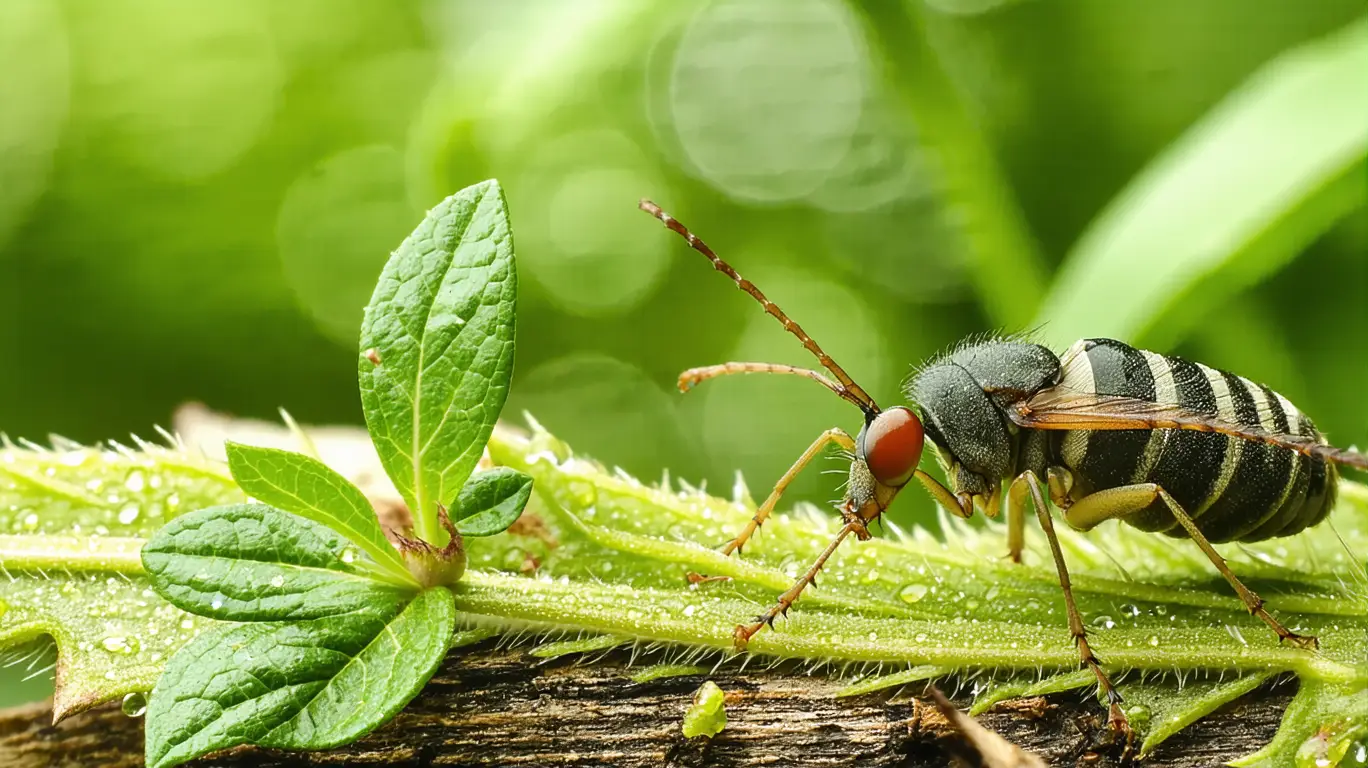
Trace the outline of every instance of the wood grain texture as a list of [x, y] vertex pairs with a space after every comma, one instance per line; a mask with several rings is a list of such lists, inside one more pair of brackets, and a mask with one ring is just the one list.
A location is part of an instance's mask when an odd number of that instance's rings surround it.
[[[487, 643], [453, 653], [421, 695], [390, 723], [356, 744], [327, 752], [288, 753], [242, 748], [202, 759], [194, 765], [227, 767], [350, 766], [714, 766], [722, 768], [781, 766], [944, 768], [950, 762], [944, 744], [956, 737], [946, 720], [921, 695], [922, 685], [850, 699], [834, 699], [841, 682], [783, 670], [722, 672], [710, 677], [727, 692], [728, 727], [712, 742], [685, 740], [679, 731], [683, 712], [703, 676], [675, 677], [637, 685], [629, 679], [625, 655], [610, 655], [591, 664], [559, 659], [549, 663]], [[142, 765], [142, 723], [109, 706], [51, 726], [51, 705], [31, 705], [0, 712], [0, 765], [9, 768], [87, 767], [130, 768]], [[1007, 702], [980, 718], [981, 722], [1055, 766], [1121, 766], [1120, 748], [1103, 746], [1103, 711], [1085, 696], [1064, 695]], [[1263, 687], [1174, 737], [1140, 765], [1156, 768], [1209, 768], [1256, 749], [1272, 737], [1294, 686]], [[954, 702], [967, 707], [968, 697], [960, 694]]]

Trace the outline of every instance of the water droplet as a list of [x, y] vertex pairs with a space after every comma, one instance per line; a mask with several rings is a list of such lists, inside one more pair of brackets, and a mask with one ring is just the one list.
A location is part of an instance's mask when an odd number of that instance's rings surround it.
[[900, 590], [899, 595], [900, 599], [907, 603], [914, 603], [924, 598], [928, 591], [927, 585], [913, 583], [905, 586]]
[[145, 694], [141, 692], [133, 692], [125, 695], [122, 700], [121, 709], [124, 714], [129, 717], [140, 717], [145, 714], [147, 707], [147, 699]]
[[1139, 606], [1132, 604], [1126, 604], [1120, 607], [1120, 612], [1124, 615], [1134, 617], [1138, 616], [1141, 612]]
[[122, 636], [112, 636], [104, 638], [101, 642], [101, 645], [107, 652], [125, 655], [130, 655], [136, 652], [136, 639]]
[[1115, 622], [1112, 617], [1105, 615], [1100, 615], [1093, 619], [1092, 624], [1096, 627], [1102, 629], [1110, 629], [1115, 627]]
[[144, 473], [140, 470], [135, 470], [128, 475], [124, 484], [128, 491], [135, 493], [141, 493], [146, 487], [146, 481]]
[[919, 643], [926, 642], [929, 636], [925, 633], [918, 633], [915, 637], [915, 641]]
[[1168, 614], [1168, 610], [1166, 606], [1158, 605], [1154, 608], [1156, 615], [1163, 616]]
[[211, 603], [211, 608], [214, 610], [218, 610], [222, 608], [224, 601], [219, 598], [215, 598]]
[[133, 523], [138, 518], [140, 511], [139, 505], [135, 503], [129, 503], [122, 508], [118, 514], [118, 520], [121, 524], [128, 525]]
[[31, 512], [23, 518], [23, 526], [25, 530], [32, 531], [37, 530], [39, 519], [37, 514]]
[[270, 584], [272, 587], [279, 588], [283, 587], [285, 580], [284, 576], [278, 574], [270, 579]]
[[341, 554], [341, 558], [343, 562], [349, 564], [355, 561], [357, 554], [353, 548], [347, 547]]
[[1153, 647], [1157, 647], [1160, 643], [1159, 637], [1156, 635], [1150, 635], [1146, 640], [1147, 644]]

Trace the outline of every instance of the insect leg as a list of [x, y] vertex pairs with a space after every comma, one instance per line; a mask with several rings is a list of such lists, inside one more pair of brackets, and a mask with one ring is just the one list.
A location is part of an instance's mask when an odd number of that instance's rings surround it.
[[1048, 541], [1056, 567], [1065, 602], [1070, 631], [1078, 651], [1082, 663], [1093, 672], [1098, 681], [1100, 689], [1107, 698], [1109, 707], [1109, 725], [1113, 731], [1126, 734], [1129, 739], [1130, 729], [1127, 718], [1121, 708], [1122, 698], [1116, 690], [1091, 649], [1086, 636], [1086, 630], [1072, 594], [1071, 583], [1064, 557], [1053, 525], [1053, 521], [1041, 490], [1041, 482], [1033, 471], [1029, 470], [1014, 478], [1008, 492], [1009, 513], [1024, 517], [1028, 491], [1038, 519]]
[[822, 433], [804, 452], [779, 480], [772, 491], [740, 533], [722, 548], [722, 552], [727, 555], [740, 550], [748, 540], [770, 515], [787, 487], [808, 464], [831, 442], [835, 442], [848, 451], [854, 451], [856, 447], [853, 439], [844, 431], [839, 428], [832, 428]]
[[744, 649], [750, 638], [768, 624], [772, 627], [775, 619], [786, 613], [805, 588], [814, 581], [817, 574], [831, 555], [849, 534], [863, 528], [863, 523], [856, 521], [846, 523], [806, 572], [790, 587], [768, 611], [756, 617], [752, 623], [737, 626], [734, 635], [734, 643], [738, 651]]
[[919, 469], [914, 471], [914, 476], [926, 489], [937, 503], [948, 511], [962, 518], [968, 518], [972, 516], [973, 507], [972, 498], [966, 493], [955, 494], [934, 478], [923, 471]]
[[1276, 620], [1264, 607], [1264, 601], [1237, 578], [1229, 568], [1224, 558], [1218, 553], [1178, 502], [1157, 484], [1147, 483], [1099, 491], [1080, 500], [1065, 512], [1066, 521], [1075, 528], [1086, 530], [1107, 519], [1126, 516], [1144, 509], [1157, 499], [1162, 499], [1176, 520], [1232, 586], [1249, 611], [1269, 626], [1283, 642], [1302, 648], [1317, 648], [1319, 643], [1316, 638], [1293, 633]]
[[1018, 564], [1022, 562], [1021, 555], [1024, 545], [1024, 530], [1026, 517], [1024, 498], [1017, 498], [1023, 495], [1018, 490], [1020, 486], [1019, 479], [1010, 485], [1007, 507], [1007, 526], [1009, 558], [1013, 562]]
[[1256, 616], [1269, 626], [1278, 636], [1281, 641], [1300, 648], [1313, 649], [1318, 648], [1318, 640], [1313, 636], [1304, 636], [1293, 633], [1284, 626], [1265, 609], [1263, 599], [1243, 584], [1229, 568], [1224, 558], [1214, 548], [1202, 533], [1195, 523], [1175, 500], [1162, 488], [1156, 486], [1157, 494], [1163, 500], [1177, 520], [1235, 590], [1251, 614]]

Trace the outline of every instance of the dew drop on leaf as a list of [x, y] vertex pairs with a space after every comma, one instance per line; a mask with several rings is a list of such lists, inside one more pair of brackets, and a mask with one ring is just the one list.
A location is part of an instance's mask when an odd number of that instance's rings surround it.
[[107, 652], [125, 655], [131, 655], [137, 651], [139, 644], [136, 638], [132, 637], [117, 636], [105, 637], [101, 642], [101, 645]]
[[272, 587], [279, 588], [284, 586], [285, 580], [284, 576], [278, 574], [270, 579], [270, 583]]
[[1126, 604], [1120, 607], [1120, 612], [1126, 616], [1135, 617], [1139, 615], [1140, 611], [1139, 607], [1133, 604]]
[[23, 528], [28, 531], [33, 531], [37, 529], [39, 520], [38, 515], [31, 512], [23, 518]]
[[138, 504], [130, 502], [121, 509], [118, 514], [118, 520], [121, 524], [128, 525], [136, 521], [140, 513], [140, 509]]
[[907, 603], [914, 603], [924, 598], [928, 591], [927, 585], [914, 583], [905, 586], [900, 590], [899, 595], [900, 599]]
[[132, 692], [125, 695], [122, 700], [121, 709], [124, 715], [136, 718], [144, 715], [147, 708], [147, 698], [145, 694], [141, 692]]
[[349, 564], [355, 561], [357, 554], [355, 549], [348, 547], [341, 554], [342, 561]]
[[144, 473], [140, 470], [133, 470], [127, 477], [124, 484], [128, 491], [135, 493], [140, 493], [146, 489], [146, 481]]
[[1111, 629], [1115, 627], [1115, 622], [1112, 617], [1105, 615], [1101, 615], [1094, 618], [1092, 622], [1095, 627], [1102, 629]]
[[1157, 647], [1159, 645], [1160, 641], [1157, 635], [1149, 635], [1146, 640], [1147, 644], [1153, 647]]

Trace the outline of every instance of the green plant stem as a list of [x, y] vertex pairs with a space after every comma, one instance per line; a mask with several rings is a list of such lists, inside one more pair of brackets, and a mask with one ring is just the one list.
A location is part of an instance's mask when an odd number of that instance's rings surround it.
[[882, 64], [884, 76], [901, 99], [908, 118], [917, 128], [918, 138], [939, 173], [945, 203], [968, 247], [973, 279], [983, 307], [997, 326], [1023, 330], [1032, 319], [1038, 298], [1044, 294], [1047, 283], [1044, 264], [1020, 208], [985, 136], [967, 109], [926, 38], [915, 4], [901, 0], [869, 0], [849, 4], [863, 24], [873, 57]]

